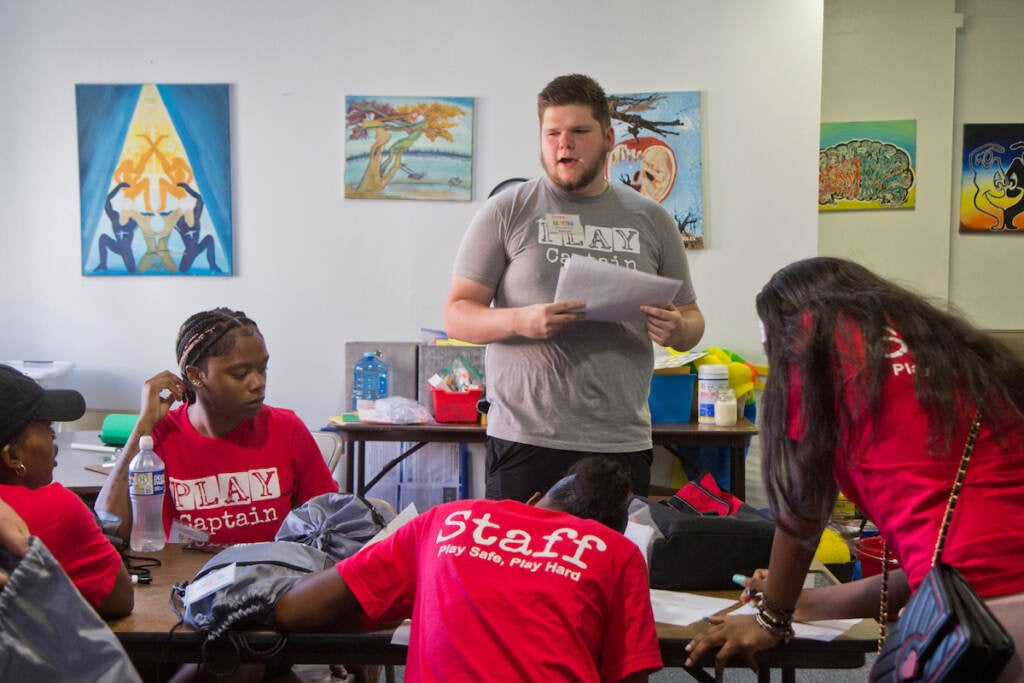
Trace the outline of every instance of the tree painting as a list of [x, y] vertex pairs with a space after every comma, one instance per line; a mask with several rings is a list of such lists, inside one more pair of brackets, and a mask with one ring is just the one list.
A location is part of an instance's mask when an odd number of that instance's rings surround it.
[[346, 97], [346, 132], [345, 197], [363, 199], [428, 199], [471, 200], [473, 99], [468, 98]]
[[662, 204], [674, 217], [687, 249], [704, 248], [701, 110], [701, 93], [696, 91], [611, 94], [608, 99], [615, 141], [609, 156], [606, 175], [610, 182], [621, 182]]

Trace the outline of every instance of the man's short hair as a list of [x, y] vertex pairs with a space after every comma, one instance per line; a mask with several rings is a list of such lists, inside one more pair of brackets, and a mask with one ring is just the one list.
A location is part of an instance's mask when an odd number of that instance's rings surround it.
[[589, 107], [595, 120], [599, 122], [602, 132], [607, 131], [611, 124], [610, 113], [606, 94], [600, 85], [591, 77], [580, 74], [570, 74], [557, 77], [548, 83], [537, 96], [538, 116], [539, 120], [543, 121], [544, 111], [551, 106], [583, 105]]
[[630, 478], [620, 463], [609, 458], [593, 456], [579, 460], [570, 469], [567, 475], [548, 490], [546, 494], [551, 507], [585, 519], [593, 519], [621, 533], [625, 531], [628, 519], [628, 507], [630, 492]]

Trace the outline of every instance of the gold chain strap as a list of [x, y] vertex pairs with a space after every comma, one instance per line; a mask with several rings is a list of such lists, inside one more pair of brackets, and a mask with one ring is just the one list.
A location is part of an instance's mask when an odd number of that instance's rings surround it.
[[[975, 414], [965, 445], [959, 468], [953, 484], [937, 539], [932, 561], [932, 567], [940, 560], [941, 554], [952, 518], [953, 513], [964, 481], [966, 472], [980, 428], [981, 418], [979, 409]], [[883, 542], [883, 568], [880, 603], [879, 620], [879, 638], [878, 651], [880, 654], [886, 638], [886, 624], [888, 617], [888, 572], [890, 555], [888, 545]]]

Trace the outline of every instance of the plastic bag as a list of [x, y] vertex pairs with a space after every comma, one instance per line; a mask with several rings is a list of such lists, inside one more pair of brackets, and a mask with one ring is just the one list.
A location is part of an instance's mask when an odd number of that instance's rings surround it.
[[408, 398], [395, 396], [376, 400], [373, 406], [373, 419], [382, 422], [398, 424], [421, 424], [433, 422], [433, 417], [429, 409], [416, 401]]

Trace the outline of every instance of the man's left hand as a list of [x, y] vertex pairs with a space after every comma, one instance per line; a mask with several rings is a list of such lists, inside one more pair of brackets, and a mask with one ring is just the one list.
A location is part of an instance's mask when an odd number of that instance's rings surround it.
[[686, 337], [686, 325], [682, 316], [676, 307], [670, 304], [666, 307], [644, 305], [640, 307], [646, 316], [647, 320], [646, 324], [649, 337], [655, 342], [662, 346], [669, 347], [677, 347]]

